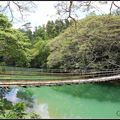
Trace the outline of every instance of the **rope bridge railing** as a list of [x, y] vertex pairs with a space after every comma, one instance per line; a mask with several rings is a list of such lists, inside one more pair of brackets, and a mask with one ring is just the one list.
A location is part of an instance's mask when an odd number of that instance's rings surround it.
[[[25, 75], [30, 75], [28, 76], [33, 75], [31, 76], [36, 75], [34, 76], [38, 75], [36, 76], [45, 75], [54, 75], [58, 76], [56, 75], [61, 76], [75, 76], [73, 75], [77, 76], [75, 75], [81, 76], [78, 78], [92, 78], [97, 77], [110, 76], [120, 74], [120, 69], [106, 69], [98, 71], [94, 70], [90, 70], [74, 69], [73, 70], [71, 69], [67, 70], [63, 69], [44, 69], [32, 68], [28, 68], [12, 67], [4, 66], [0, 66], [0, 75], [20, 75], [24, 76]], [[74, 71], [72, 72], [69, 71]]]
[[113, 71], [120, 70], [120, 69], [116, 68], [112, 69], [102, 69], [102, 70], [88, 69], [84, 70], [86, 69], [61, 69], [63, 68], [57, 69], [49, 69], [43, 68], [45, 69], [41, 68], [43, 69], [39, 68], [30, 68], [16, 67], [4, 66], [0, 66], [0, 71], [21, 71], [36, 72], [44, 72], [59, 73], [69, 73], [73, 72], [74, 73], [79, 73], [77, 72], [81, 73], [82, 71], [82, 73], [93, 72], [102, 72]]

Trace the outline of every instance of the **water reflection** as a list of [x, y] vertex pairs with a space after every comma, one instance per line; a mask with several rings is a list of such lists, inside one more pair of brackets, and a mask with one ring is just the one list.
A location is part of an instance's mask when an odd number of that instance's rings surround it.
[[42, 119], [43, 118], [44, 120], [44, 118], [49, 119], [50, 118], [49, 115], [48, 109], [48, 105], [44, 103], [45, 104], [41, 104], [36, 101], [35, 102], [34, 106], [32, 110], [36, 113], [40, 115]]
[[13, 102], [17, 102], [18, 98], [24, 100], [22, 101], [27, 101], [28, 104], [33, 106], [28, 108], [27, 107], [27, 112], [31, 112], [33, 111], [41, 116], [41, 118], [109, 118], [109, 117], [113, 118], [117, 118], [116, 111], [120, 109], [120, 103], [119, 105], [120, 99], [120, 95], [119, 97], [120, 91], [120, 87], [119, 85], [115, 85], [111, 83], [90, 83], [88, 84], [70, 85], [51, 87], [42, 87], [38, 88], [34, 87], [26, 88], [13, 88], [7, 95], [6, 93], [6, 98], [12, 101]]
[[12, 88], [11, 91], [6, 94], [5, 97], [7, 100], [13, 102], [11, 103], [16, 103], [22, 101], [18, 98], [17, 97], [17, 93], [19, 89], [17, 88]]
[[[12, 102], [14, 104], [18, 102], [23, 102], [25, 103], [27, 107], [26, 108], [26, 112], [29, 113], [35, 112], [36, 113], [39, 115], [40, 115], [41, 118], [49, 118], [48, 105], [46, 104], [42, 104], [38, 103], [37, 99], [36, 99], [31, 91], [27, 89], [21, 87], [17, 87], [9, 88], [9, 91], [6, 91], [6, 89], [3, 87], [2, 86], [0, 93], [1, 94], [4, 94], [4, 99], [6, 99], [8, 101]], [[7, 92], [3, 92], [5, 93], [2, 92], [5, 91]]]
[[71, 85], [67, 85], [59, 87], [53, 87], [54, 90], [59, 92], [63, 92], [67, 94], [70, 94], [76, 97], [91, 99], [95, 99], [99, 101], [107, 101], [116, 102], [120, 102], [120, 86], [118, 85], [117, 85], [110, 83], [87, 83], [87, 84]]

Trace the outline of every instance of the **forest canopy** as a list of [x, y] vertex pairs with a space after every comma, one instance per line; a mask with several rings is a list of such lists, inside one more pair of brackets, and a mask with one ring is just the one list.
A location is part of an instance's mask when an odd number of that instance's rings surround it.
[[120, 24], [119, 26], [120, 20], [120, 16], [113, 16], [105, 15], [101, 16], [91, 15], [81, 20], [77, 21], [77, 27], [75, 28], [72, 26], [68, 27], [66, 31], [55, 38], [49, 43], [50, 51], [51, 51], [49, 56], [48, 57], [48, 61], [47, 63], [50, 68], [55, 68], [74, 69], [106, 69], [119, 67], [120, 63]]
[[120, 15], [98, 15], [92, 14], [87, 16], [83, 19], [77, 21], [77, 25], [75, 28], [73, 20], [62, 20], [48, 21], [46, 25], [36, 27], [35, 31], [33, 32], [29, 29], [30, 30], [20, 29], [13, 29], [11, 23], [5, 15], [0, 14], [0, 51], [0, 64], [3, 65], [13, 66], [28, 67], [44, 68], [69, 69], [109, 69], [116, 68], [120, 66], [120, 57], [119, 59], [120, 53], [120, 25], [119, 27], [120, 19]]

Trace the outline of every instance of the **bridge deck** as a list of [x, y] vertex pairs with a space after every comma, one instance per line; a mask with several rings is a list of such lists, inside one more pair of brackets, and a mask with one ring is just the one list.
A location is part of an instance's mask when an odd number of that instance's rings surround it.
[[26, 81], [22, 80], [16, 81], [7, 81], [9, 80], [0, 81], [0, 87], [4, 87], [17, 86], [52, 86], [57, 85], [72, 84], [86, 83], [95, 82], [103, 82], [107, 81], [120, 80], [120, 74], [118, 75], [117, 75], [106, 77], [91, 78], [87, 79], [82, 79], [68, 80], [56, 80], [52, 81], [54, 80], [50, 81], [30, 81], [32, 80]]

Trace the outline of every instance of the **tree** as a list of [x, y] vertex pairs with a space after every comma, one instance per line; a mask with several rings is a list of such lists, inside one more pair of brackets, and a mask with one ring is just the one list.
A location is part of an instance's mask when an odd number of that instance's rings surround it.
[[17, 93], [17, 97], [21, 99], [23, 102], [24, 100], [24, 102], [26, 105], [26, 107], [33, 107], [34, 99], [33, 100], [33, 95], [31, 91], [27, 90], [20, 89]]
[[[12, 104], [13, 103], [5, 99], [6, 101], [7, 102], [3, 101], [1, 102], [0, 100], [0, 108], [2, 104], [2, 108], [4, 109], [1, 109], [2, 111], [0, 115], [0, 118], [17, 119], [26, 118], [24, 117], [28, 114], [25, 112], [25, 104], [23, 102], [19, 102], [14, 105]], [[6, 107], [7, 105], [7, 109]]]
[[49, 54], [49, 46], [48, 48], [47, 43], [50, 41], [45, 41], [38, 39], [40, 40], [36, 42], [33, 47], [31, 51], [32, 57], [31, 63], [31, 67], [44, 68], [48, 67], [47, 66], [47, 58]]
[[49, 39], [50, 37], [50, 39], [55, 37], [56, 32], [55, 29], [55, 25], [53, 21], [48, 21], [46, 26], [46, 30], [48, 37]]
[[[11, 89], [6, 89], [3, 87], [1, 87], [0, 90], [0, 96], [1, 94], [0, 101], [0, 119], [14, 119], [29, 118], [39, 118], [41, 117], [37, 114], [33, 112], [28, 112], [27, 113], [26, 108], [32, 107], [30, 106], [26, 103], [33, 102], [33, 95], [28, 89], [27, 91], [25, 90], [20, 89], [20, 91], [18, 91], [17, 96], [17, 97], [21, 99], [21, 101], [16, 103], [13, 103], [5, 98], [6, 94], [9, 92], [10, 92]], [[33, 106], [33, 103], [32, 104]]]
[[120, 45], [119, 38], [120, 26], [119, 28], [120, 17], [118, 16], [111, 15], [111, 16], [104, 15], [100, 16], [92, 15], [78, 21], [78, 30], [76, 34], [76, 32], [72, 26], [71, 26], [65, 31], [57, 37], [52, 40], [49, 44], [50, 52], [50, 54], [47, 59], [48, 61], [47, 63], [49, 68], [55, 68], [74, 69], [108, 69], [119, 68], [120, 66], [119, 57]]
[[70, 21], [67, 19], [65, 19], [64, 29], [68, 28], [70, 24]]
[[0, 49], [1, 47], [0, 52], [0, 58], [1, 58], [0, 62], [4, 62], [3, 61], [8, 65], [21, 66], [28, 66], [29, 64], [30, 57], [29, 50], [30, 44], [29, 40], [26, 35], [22, 33], [18, 30], [12, 29], [11, 26], [12, 26], [10, 22], [8, 21], [7, 17], [1, 14], [0, 21], [1, 22], [0, 27]]
[[64, 28], [64, 24], [62, 20], [55, 20], [55, 25], [56, 37], [58, 35], [62, 32]]
[[33, 119], [41, 119], [40, 115], [37, 114], [33, 112], [34, 113], [32, 113], [30, 118]]
[[56, 11], [57, 9], [57, 14], [61, 16], [61, 18], [65, 19], [69, 19], [69, 18], [76, 22], [76, 18], [78, 18], [80, 14], [79, 14], [81, 10], [83, 12], [94, 11], [96, 10], [101, 12], [103, 11], [95, 6], [97, 5], [93, 4], [97, 2], [97, 3], [102, 5], [103, 4], [109, 4], [107, 3], [111, 2], [109, 6], [109, 11], [110, 11], [109, 13], [111, 16], [113, 9], [114, 11], [113, 7], [114, 7], [116, 11], [120, 10], [119, 1], [61, 1], [63, 2], [59, 2], [55, 5]]
[[31, 30], [30, 29], [26, 30], [22, 29], [18, 29], [18, 30], [26, 35], [31, 42], [33, 41], [33, 34]]
[[11, 13], [7, 16], [10, 16], [11, 21], [14, 21], [12, 20], [16, 19], [14, 13], [13, 6], [17, 11], [18, 9], [18, 13], [22, 16], [21, 17], [23, 20], [24, 13], [27, 12], [31, 12], [34, 10], [32, 9], [36, 7], [36, 4], [34, 2], [30, 1], [1, 1], [0, 4], [0, 12], [2, 13], [6, 13], [4, 14]]
[[57, 36], [62, 32], [64, 32], [64, 31], [70, 24], [70, 22], [66, 19], [64, 20], [66, 21], [64, 21], [60, 19], [56, 19], [53, 23], [53, 21], [48, 21], [46, 25], [46, 30], [48, 38], [51, 39]]
[[43, 40], [46, 40], [47, 38], [47, 34], [45, 28], [45, 26], [41, 26], [43, 27], [40, 26], [38, 27], [36, 27], [34, 32], [33, 35], [33, 39], [39, 39], [39, 38]]
[[13, 105], [11, 101], [8, 101], [5, 97], [5, 96], [10, 90], [11, 89], [6, 89], [2, 87], [0, 89], [0, 96], [1, 94], [0, 101], [0, 118], [20, 118], [24, 116], [23, 112], [25, 112], [25, 105], [24, 107], [23, 103], [18, 103], [14, 105]]
[[12, 112], [16, 114], [17, 118], [24, 118], [24, 115], [26, 115], [25, 110], [25, 106], [24, 102], [19, 102], [21, 103], [17, 103], [13, 106], [13, 110], [11, 111], [14, 111]]

